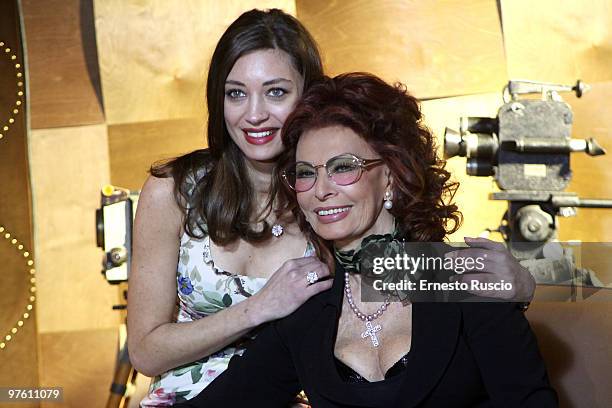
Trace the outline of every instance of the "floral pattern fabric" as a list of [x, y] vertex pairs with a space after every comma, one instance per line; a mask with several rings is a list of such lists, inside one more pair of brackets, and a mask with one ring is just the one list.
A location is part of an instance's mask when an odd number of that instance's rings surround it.
[[[181, 238], [177, 274], [177, 322], [188, 322], [203, 318], [240, 302], [258, 292], [267, 283], [267, 278], [256, 278], [233, 274], [216, 267], [210, 253], [210, 239], [208, 235], [201, 239], [192, 238], [185, 233]], [[173, 369], [153, 379], [148, 394], [141, 402], [141, 407], [165, 407], [194, 397], [227, 368], [230, 358], [237, 354], [242, 355], [247, 337], [205, 358]], [[314, 255], [314, 248], [309, 244], [304, 256]]]

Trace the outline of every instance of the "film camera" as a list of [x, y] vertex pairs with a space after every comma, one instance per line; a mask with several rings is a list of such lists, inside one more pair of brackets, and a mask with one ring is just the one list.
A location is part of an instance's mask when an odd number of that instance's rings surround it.
[[138, 200], [138, 193], [108, 185], [101, 190], [101, 207], [96, 210], [96, 236], [97, 246], [105, 250], [102, 265], [102, 272], [109, 283], [116, 284], [128, 281], [130, 267], [133, 219]]
[[[563, 192], [571, 180], [570, 153], [583, 152], [591, 156], [603, 155], [606, 151], [593, 139], [571, 139], [573, 114], [569, 105], [562, 100], [558, 92], [573, 91], [579, 98], [591, 88], [579, 80], [572, 86], [522, 80], [509, 82], [503, 93], [504, 102], [495, 118], [481, 117], [460, 118], [460, 131], [447, 128], [444, 137], [444, 151], [446, 159], [457, 156], [467, 157], [466, 173], [473, 176], [492, 176], [501, 191], [491, 193], [490, 198], [494, 200], [507, 200], [508, 208], [497, 231], [501, 233], [513, 255], [520, 260], [532, 260], [547, 258], [547, 248], [550, 255], [551, 242], [557, 239], [558, 216], [568, 217], [576, 215], [576, 207], [612, 208], [612, 200], [584, 199], [571, 192]], [[566, 260], [562, 269], [558, 263], [549, 269], [545, 262], [538, 265], [547, 283], [571, 280], [575, 277], [571, 252], [557, 247], [556, 251]], [[531, 99], [522, 95], [541, 94], [541, 99]], [[544, 281], [529, 267], [538, 282]]]

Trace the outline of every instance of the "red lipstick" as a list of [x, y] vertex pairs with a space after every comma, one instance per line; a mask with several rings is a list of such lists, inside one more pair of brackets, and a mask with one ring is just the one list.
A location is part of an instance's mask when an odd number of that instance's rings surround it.
[[242, 128], [244, 134], [245, 140], [250, 144], [257, 145], [261, 145], [266, 144], [273, 140], [278, 132], [278, 128], [267, 127], [269, 128]]

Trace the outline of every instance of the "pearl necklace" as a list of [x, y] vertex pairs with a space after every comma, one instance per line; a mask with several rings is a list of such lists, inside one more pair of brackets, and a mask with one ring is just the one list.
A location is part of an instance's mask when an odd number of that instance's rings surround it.
[[365, 322], [366, 330], [360, 336], [364, 339], [369, 336], [373, 346], [378, 348], [379, 344], [379, 341], [376, 333], [382, 330], [380, 323], [373, 327], [372, 321], [383, 315], [390, 303], [390, 296], [387, 297], [382, 305], [372, 314], [365, 314], [360, 311], [355, 304], [352, 297], [352, 293], [349, 280], [349, 273], [345, 271], [345, 288], [346, 298], [349, 305], [354, 314], [361, 320]]

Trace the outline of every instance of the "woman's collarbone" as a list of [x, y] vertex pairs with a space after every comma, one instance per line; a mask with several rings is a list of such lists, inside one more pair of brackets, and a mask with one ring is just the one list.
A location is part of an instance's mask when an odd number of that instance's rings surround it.
[[306, 248], [306, 242], [303, 238], [301, 239], [287, 237], [283, 242], [273, 239], [260, 244], [252, 244], [241, 239], [231, 244], [224, 247], [215, 246], [211, 241], [211, 256], [216, 267], [233, 274], [255, 278], [268, 278], [289, 259], [298, 258], [303, 256]]

